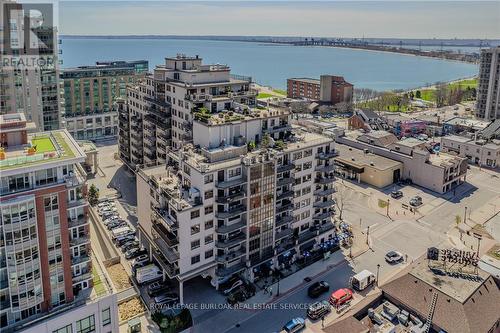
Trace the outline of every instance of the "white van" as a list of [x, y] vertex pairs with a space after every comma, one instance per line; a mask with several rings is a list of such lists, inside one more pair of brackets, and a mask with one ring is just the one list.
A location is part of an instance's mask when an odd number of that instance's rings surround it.
[[376, 279], [374, 274], [367, 270], [364, 270], [359, 273], [355, 275], [350, 278], [350, 283], [353, 288], [359, 291], [366, 289], [368, 287], [374, 283]]
[[124, 226], [126, 227], [122, 227], [114, 229], [111, 232], [113, 239], [115, 239], [120, 236], [123, 235], [133, 232], [132, 231], [128, 226]]
[[162, 278], [163, 277], [163, 273], [156, 265], [152, 264], [151, 264], [136, 269], [136, 280], [139, 285], [141, 285], [150, 282], [156, 281]]

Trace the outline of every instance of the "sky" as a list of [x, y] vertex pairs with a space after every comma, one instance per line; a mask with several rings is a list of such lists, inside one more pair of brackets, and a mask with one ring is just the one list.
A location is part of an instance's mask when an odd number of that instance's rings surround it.
[[282, 36], [339, 37], [433, 38], [463, 38], [496, 39], [500, 38], [500, 1], [395, 1], [308, 1], [197, 1], [67, 1], [59, 1], [59, 30], [61, 34], [72, 35], [205, 35]]

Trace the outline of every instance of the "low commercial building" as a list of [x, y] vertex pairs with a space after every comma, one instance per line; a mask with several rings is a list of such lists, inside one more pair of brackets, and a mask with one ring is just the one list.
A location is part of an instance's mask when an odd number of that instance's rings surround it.
[[384, 187], [399, 181], [403, 172], [403, 163], [371, 153], [366, 150], [359, 149], [340, 144], [335, 146], [339, 156], [335, 157], [336, 174], [342, 177], [356, 180], [380, 188]]
[[360, 149], [378, 155], [403, 163], [403, 172], [401, 176], [402, 179], [410, 180], [415, 184], [439, 193], [445, 193], [459, 185], [465, 180], [467, 169], [467, 163], [466, 158], [444, 153], [432, 153], [425, 147], [425, 143], [421, 141], [413, 139], [401, 140], [400, 142], [394, 134], [384, 131], [373, 131], [368, 133], [364, 133], [359, 131], [350, 131], [336, 137], [336, 142]]
[[120, 97], [124, 98], [126, 94], [126, 85], [143, 78], [148, 70], [148, 61], [141, 60], [137, 61], [124, 61], [98, 62], [93, 66], [86, 66], [64, 69], [60, 75], [63, 82], [63, 91], [64, 126], [76, 140], [94, 140], [109, 137], [116, 137], [118, 133], [118, 113], [114, 102]]
[[[366, 298], [367, 302], [362, 301], [351, 310], [352, 315], [342, 319], [325, 328], [323, 332], [345, 332], [340, 328], [347, 327], [352, 328], [352, 332], [401, 332], [408, 331], [412, 332], [493, 333], [500, 331], [500, 290], [498, 285], [490, 274], [478, 268], [470, 268], [463, 264], [466, 260], [453, 264], [449, 262], [447, 266], [437, 265], [431, 260], [422, 258], [381, 287], [382, 291], [378, 296]], [[467, 255], [476, 255], [469, 252]]]
[[341, 76], [321, 75], [319, 80], [310, 78], [291, 78], [287, 80], [287, 98], [303, 98], [330, 104], [334, 105], [338, 103], [352, 103], [354, 86], [348, 82]]
[[483, 139], [476, 139], [464, 136], [449, 135], [441, 138], [441, 151], [451, 153], [457, 154], [458, 156], [465, 157], [469, 163], [478, 165], [482, 167], [495, 168], [500, 167], [500, 141], [496, 140], [487, 141]]
[[455, 134], [464, 132], [471, 133], [479, 132], [487, 128], [490, 123], [489, 121], [485, 121], [474, 119], [462, 117], [455, 117], [445, 121], [443, 124], [443, 132], [446, 134]]

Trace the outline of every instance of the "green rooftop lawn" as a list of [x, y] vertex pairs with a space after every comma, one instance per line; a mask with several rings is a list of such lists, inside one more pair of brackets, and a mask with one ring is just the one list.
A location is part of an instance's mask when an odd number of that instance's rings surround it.
[[94, 288], [96, 293], [98, 296], [102, 295], [106, 293], [106, 290], [103, 283], [100, 278], [95, 268], [93, 266], [92, 270], [93, 284], [93, 288]]
[[266, 98], [275, 97], [275, 95], [267, 93], [260, 93], [257, 95], [257, 99], [264, 99]]
[[38, 137], [40, 138], [35, 138], [31, 140], [32, 146], [36, 146], [36, 153], [40, 153], [51, 152], [55, 151], [55, 148], [50, 138], [48, 137]]
[[274, 93], [286, 96], [287, 94], [288, 93], [284, 90], [278, 89], [273, 89], [273, 91]]

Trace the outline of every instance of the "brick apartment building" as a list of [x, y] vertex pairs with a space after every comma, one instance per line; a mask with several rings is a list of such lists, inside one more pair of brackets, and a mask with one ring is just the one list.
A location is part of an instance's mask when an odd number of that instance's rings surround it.
[[287, 80], [287, 97], [292, 98], [304, 98], [334, 105], [342, 102], [351, 103], [353, 98], [353, 85], [345, 80], [342, 76], [321, 75], [320, 79], [302, 78], [291, 78]]

